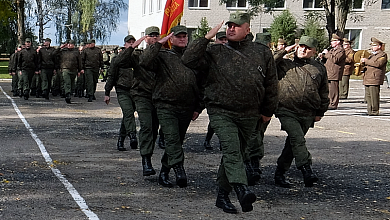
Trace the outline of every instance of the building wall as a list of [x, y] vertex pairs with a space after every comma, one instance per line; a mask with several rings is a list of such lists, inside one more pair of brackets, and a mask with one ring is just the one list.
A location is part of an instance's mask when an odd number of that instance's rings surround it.
[[[390, 9], [381, 9], [382, 0], [380, 0], [370, 5], [364, 5], [362, 10], [353, 11], [348, 17], [346, 25], [346, 29], [361, 29], [360, 42], [356, 49], [368, 49], [371, 37], [375, 37], [385, 42], [390, 43]], [[129, 33], [134, 35], [137, 38], [141, 37], [145, 28], [152, 25], [161, 27], [166, 0], [160, 0], [162, 5], [162, 10], [149, 13], [149, 4], [152, 2], [157, 5], [158, 0], [129, 0]], [[218, 0], [209, 0], [209, 7], [205, 8], [188, 8], [188, 0], [185, 0], [184, 11], [181, 23], [189, 28], [197, 28], [200, 24], [201, 17], [206, 17], [208, 22], [209, 26], [213, 27], [222, 21], [227, 21], [231, 12], [235, 12], [236, 9], [227, 10], [226, 5], [220, 5]], [[285, 8], [275, 10], [271, 13], [262, 13], [252, 19], [251, 24], [251, 31], [255, 34], [263, 31], [264, 28], [269, 28], [273, 21], [274, 16], [279, 15], [284, 9], [288, 9], [297, 19], [297, 23], [300, 28], [303, 25], [305, 12], [316, 11], [320, 13], [324, 13], [324, 9], [315, 9], [309, 10], [303, 9], [303, 0], [287, 0], [285, 3]], [[147, 14], [142, 15], [142, 5], [146, 3]], [[390, 51], [390, 46], [386, 49], [386, 53]], [[360, 21], [354, 22], [353, 17]], [[325, 21], [321, 23], [325, 25]]]

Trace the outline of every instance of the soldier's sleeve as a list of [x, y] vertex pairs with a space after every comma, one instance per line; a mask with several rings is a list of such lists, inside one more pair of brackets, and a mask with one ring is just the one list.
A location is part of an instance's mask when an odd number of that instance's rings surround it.
[[267, 62], [267, 67], [265, 73], [264, 85], [265, 91], [263, 102], [261, 105], [260, 113], [265, 116], [270, 117], [273, 115], [276, 110], [278, 103], [278, 80], [276, 66], [275, 62], [272, 55], [271, 51], [267, 49], [264, 54], [265, 54], [266, 64]]
[[19, 56], [19, 52], [16, 52], [14, 58], [13, 66], [13, 70], [16, 72], [17, 71]]
[[113, 88], [115, 86], [117, 70], [116, 65], [116, 61], [117, 57], [116, 57], [110, 61], [110, 67], [108, 71], [107, 72], [107, 80], [105, 86], [105, 96], [110, 96], [110, 92]]
[[345, 52], [344, 50], [334, 50], [336, 51], [328, 52], [324, 57], [328, 60], [330, 60], [330, 62], [335, 63], [337, 64], [346, 59]]
[[145, 49], [144, 49], [143, 53], [139, 56], [139, 64], [144, 68], [148, 70], [154, 71], [157, 70], [159, 64], [158, 63], [157, 59], [159, 52], [162, 47], [162, 44], [157, 42], [155, 44], [151, 45]]
[[182, 59], [183, 64], [192, 69], [202, 69], [200, 70], [206, 71], [204, 68], [208, 66], [207, 61], [206, 57], [205, 59], [208, 44], [211, 41], [205, 38], [200, 38], [190, 43], [183, 55], [181, 59]]
[[320, 72], [321, 72], [323, 77], [318, 89], [321, 100], [321, 103], [319, 108], [316, 112], [316, 116], [324, 116], [324, 114], [327, 110], [330, 102], [329, 98], [329, 94], [328, 81], [326, 69], [321, 63], [320, 66]]
[[21, 70], [22, 67], [23, 55], [22, 51], [21, 51], [18, 56], [17, 69]]
[[103, 58], [103, 55], [101, 51], [99, 51], [99, 66], [102, 70], [104, 66]]
[[81, 54], [81, 66], [83, 70], [85, 69], [85, 65], [86, 53], [84, 49]]
[[381, 68], [387, 64], [387, 54], [385, 53], [381, 56], [374, 56], [374, 59], [367, 59], [365, 63], [365, 65], [371, 66], [377, 68]]
[[81, 56], [81, 55], [77, 50], [77, 57], [78, 67], [78, 71], [79, 73], [82, 69]]
[[348, 64], [353, 64], [354, 60], [353, 61], [354, 52], [352, 52], [347, 55], [349, 56], [346, 56], [345, 63]]
[[130, 47], [126, 49], [121, 52], [115, 59], [115, 61], [118, 66], [122, 66], [127, 64], [131, 61], [131, 57], [133, 53], [134, 49], [135, 48]]

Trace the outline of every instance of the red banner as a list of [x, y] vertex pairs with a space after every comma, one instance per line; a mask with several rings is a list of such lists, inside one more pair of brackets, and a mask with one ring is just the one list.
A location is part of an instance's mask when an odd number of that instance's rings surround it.
[[177, 25], [180, 22], [182, 15], [183, 17], [184, 0], [167, 0], [164, 11], [163, 24], [162, 22], [161, 33], [161, 38], [165, 37], [169, 33], [171, 28]]

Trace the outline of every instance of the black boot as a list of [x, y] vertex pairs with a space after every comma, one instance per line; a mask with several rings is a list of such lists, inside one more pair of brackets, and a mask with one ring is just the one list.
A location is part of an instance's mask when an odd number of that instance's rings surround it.
[[275, 185], [285, 188], [291, 188], [291, 183], [287, 181], [284, 175], [285, 174], [285, 170], [279, 167], [277, 167], [275, 173], [274, 180], [275, 178]]
[[92, 95], [92, 100], [96, 100], [96, 99], [95, 95]]
[[22, 90], [20, 89], [18, 89], [18, 94], [20, 98], [24, 96], [22, 95], [24, 95]]
[[314, 174], [311, 168], [310, 164], [306, 164], [298, 168], [302, 172], [304, 180], [305, 186], [306, 187], [313, 187], [313, 183], [318, 181], [318, 177]]
[[231, 202], [228, 196], [229, 194], [229, 192], [224, 190], [220, 188], [219, 187], [218, 194], [216, 202], [216, 207], [221, 208], [222, 208], [224, 212], [235, 214], [237, 213], [237, 209], [236, 208]]
[[43, 90], [43, 94], [42, 92], [43, 97], [47, 100], [49, 99], [49, 95], [48, 90]]
[[251, 164], [255, 172], [260, 173], [258, 174], [262, 174], [262, 171], [260, 169], [260, 161], [259, 157], [255, 156], [253, 157], [251, 157]]
[[71, 93], [67, 93], [66, 96], [65, 101], [67, 102], [65, 103], [71, 104]]
[[255, 172], [250, 162], [246, 162], [245, 165], [247, 167], [245, 167], [248, 183], [249, 186], [253, 186], [257, 183], [256, 182], [260, 180], [260, 174], [257, 172]]
[[91, 95], [89, 95], [88, 98], [88, 102], [92, 102], [93, 99]]
[[29, 92], [30, 91], [26, 90], [24, 92], [24, 99], [27, 100], [28, 100], [29, 96]]
[[245, 212], [249, 212], [253, 210], [252, 202], [253, 204], [256, 200], [256, 195], [252, 192], [249, 190], [248, 186], [247, 186], [243, 184], [234, 184], [234, 189], [237, 195], [237, 197], [242, 208], [242, 211]]
[[60, 94], [61, 96], [61, 98], [66, 98], [66, 95], [64, 90], [62, 90]]
[[124, 146], [124, 141], [126, 137], [125, 136], [121, 136], [121, 134], [118, 139], [117, 145], [117, 149], [120, 151], [126, 151], [126, 148]]
[[153, 167], [152, 168], [151, 156], [149, 155], [145, 155], [147, 156], [142, 156], [143, 175], [144, 176], [146, 176], [155, 175], [156, 173]]
[[36, 94], [36, 89], [31, 89], [30, 95], [33, 96], [37, 95]]
[[37, 90], [36, 93], [36, 98], [38, 98], [42, 97], [42, 91], [41, 90]]
[[138, 141], [137, 142], [137, 137], [135, 132], [130, 132], [128, 136], [130, 137], [130, 145], [131, 149], [137, 149]]
[[212, 150], [213, 149], [211, 145], [210, 146], [210, 141], [209, 140], [205, 140], [204, 142], [204, 146], [206, 150]]
[[13, 97], [15, 97], [19, 96], [18, 91], [19, 90], [14, 90], [13, 93]]
[[176, 183], [180, 188], [187, 187], [187, 177], [184, 169], [183, 164], [180, 163], [173, 166], [173, 167], [176, 177]]
[[80, 91], [76, 89], [74, 93], [74, 97], [78, 97], [79, 92]]
[[159, 183], [161, 185], [165, 187], [173, 187], [173, 185], [170, 181], [169, 179], [169, 175], [170, 169], [164, 166], [162, 166], [159, 176], [158, 184]]
[[160, 149], [165, 149], [165, 143], [164, 136], [160, 134], [158, 141], [158, 145]]

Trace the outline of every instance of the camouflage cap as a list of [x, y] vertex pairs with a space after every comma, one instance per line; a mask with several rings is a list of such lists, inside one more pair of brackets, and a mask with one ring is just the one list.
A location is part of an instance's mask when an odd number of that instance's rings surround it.
[[159, 28], [155, 26], [151, 26], [145, 29], [145, 35], [148, 35], [153, 33], [157, 33], [159, 34], [160, 32]]
[[234, 23], [238, 25], [242, 25], [242, 24], [246, 23], [250, 24], [250, 15], [248, 13], [242, 12], [237, 12], [231, 13], [229, 17], [229, 20], [224, 24], [233, 23]]
[[51, 42], [51, 39], [49, 38], [47, 38], [43, 41], [47, 42]]
[[124, 38], [124, 42], [127, 42], [132, 39], [135, 41], [136, 40], [134, 36], [132, 35], [128, 35]]
[[88, 40], [87, 44], [88, 42], [88, 44], [95, 43], [97, 42], [93, 39], [89, 39], [91, 40]]
[[302, 36], [300, 39], [298, 44], [301, 45], [305, 45], [311, 48], [316, 48], [318, 46], [318, 42], [317, 39], [307, 36]]
[[31, 42], [31, 38], [27, 38], [26, 37], [25, 42]]
[[75, 41], [73, 40], [68, 40], [68, 44], [75, 44]]
[[257, 33], [256, 35], [255, 42], [261, 43], [266, 45], [271, 42], [271, 34], [267, 32], [263, 33]]
[[376, 38], [374, 36], [373, 38], [372, 36], [370, 45], [375, 46], [384, 44], [384, 42], [382, 42]]
[[81, 42], [80, 45], [81, 46], [85, 46], [85, 42]]
[[216, 35], [217, 40], [218, 39], [223, 38], [225, 37], [226, 39], [226, 31], [219, 31]]
[[173, 32], [175, 36], [181, 33], [183, 33], [188, 34], [187, 29], [185, 26], [181, 25], [176, 25], [178, 26], [172, 27], [170, 32], [172, 33]]

